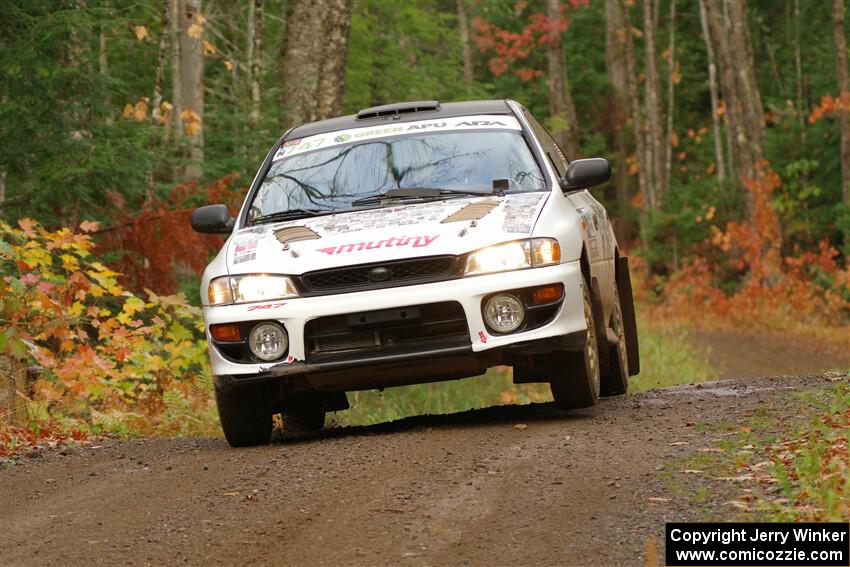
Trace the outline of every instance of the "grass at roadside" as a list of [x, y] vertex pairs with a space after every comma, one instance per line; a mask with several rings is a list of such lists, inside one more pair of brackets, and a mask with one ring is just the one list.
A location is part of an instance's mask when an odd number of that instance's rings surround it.
[[[456, 381], [391, 388], [381, 392], [373, 391], [349, 393], [352, 409], [329, 415], [329, 420], [341, 425], [367, 425], [422, 414], [444, 414], [497, 405], [551, 401], [548, 384], [513, 385], [510, 368], [496, 368], [489, 371], [483, 376]], [[686, 331], [676, 327], [658, 328], [648, 325], [641, 328], [640, 344], [642, 372], [631, 379], [630, 392], [634, 393], [654, 388], [710, 380], [716, 376], [698, 352], [688, 344]]]
[[671, 464], [669, 469], [702, 470], [702, 475], [686, 485], [669, 475], [667, 484], [671, 490], [687, 497], [691, 503], [704, 507], [708, 520], [717, 515], [727, 521], [733, 508], [747, 520], [782, 521], [850, 521], [850, 384], [846, 375], [834, 373], [830, 377], [838, 382], [834, 386], [813, 392], [788, 394], [785, 402], [751, 413], [742, 423], [705, 426], [719, 435], [714, 447]]

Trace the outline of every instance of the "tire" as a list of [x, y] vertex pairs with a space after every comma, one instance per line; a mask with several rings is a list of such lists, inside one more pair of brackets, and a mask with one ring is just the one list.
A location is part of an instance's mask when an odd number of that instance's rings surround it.
[[222, 429], [226, 439], [232, 447], [243, 447], [269, 444], [272, 428], [272, 416], [262, 389], [254, 387], [245, 386], [227, 389], [215, 388], [215, 396]]
[[600, 374], [598, 340], [598, 326], [589, 284], [584, 279], [582, 284], [584, 314], [587, 325], [587, 332], [585, 346], [581, 351], [565, 351], [556, 354], [552, 370], [553, 375], [549, 382], [556, 407], [567, 410], [596, 406], [600, 392]]
[[609, 326], [617, 337], [618, 341], [616, 345], [612, 345], [609, 349], [609, 358], [608, 373], [602, 377], [601, 386], [601, 394], [606, 395], [619, 395], [627, 393], [629, 377], [628, 347], [625, 335], [624, 320], [619, 295], [615, 285], [614, 292], [614, 299]]

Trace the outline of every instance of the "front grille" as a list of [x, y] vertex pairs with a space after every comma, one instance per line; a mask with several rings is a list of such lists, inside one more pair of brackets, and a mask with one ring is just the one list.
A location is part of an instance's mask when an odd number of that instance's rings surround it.
[[434, 349], [468, 346], [470, 342], [465, 314], [459, 302], [442, 302], [437, 303], [324, 317], [309, 321], [305, 328], [305, 349], [308, 362], [321, 362], [367, 358], [374, 356], [421, 352]]
[[[384, 288], [446, 280], [459, 276], [459, 261], [457, 256], [431, 256], [431, 257], [401, 260], [325, 269], [306, 273], [299, 278], [303, 289], [308, 293], [330, 293], [347, 291]], [[374, 273], [377, 268], [379, 274]]]

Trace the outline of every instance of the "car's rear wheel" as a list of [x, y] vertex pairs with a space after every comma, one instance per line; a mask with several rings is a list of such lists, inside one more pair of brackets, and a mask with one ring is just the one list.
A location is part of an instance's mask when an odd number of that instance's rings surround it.
[[244, 386], [226, 389], [215, 387], [215, 394], [222, 430], [229, 444], [234, 447], [254, 446], [269, 443], [272, 429], [272, 414], [262, 388], [255, 386]]
[[625, 330], [623, 314], [618, 291], [615, 285], [614, 292], [614, 299], [611, 316], [610, 327], [617, 338], [617, 344], [609, 349], [609, 371], [602, 379], [602, 394], [607, 395], [617, 395], [624, 394], [628, 390], [629, 372], [627, 342], [625, 336]]
[[562, 352], [556, 355], [551, 371], [550, 386], [555, 404], [559, 409], [575, 409], [593, 406], [597, 403], [600, 391], [599, 339], [599, 327], [596, 320], [594, 307], [588, 282], [582, 281], [583, 309], [587, 330], [584, 348], [579, 351]]

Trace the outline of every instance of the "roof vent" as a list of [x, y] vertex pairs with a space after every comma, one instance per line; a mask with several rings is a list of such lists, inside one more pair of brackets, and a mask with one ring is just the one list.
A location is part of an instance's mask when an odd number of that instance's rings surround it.
[[396, 118], [403, 114], [430, 111], [436, 111], [440, 109], [440, 103], [437, 101], [415, 101], [411, 102], [397, 103], [373, 107], [360, 110], [355, 117], [359, 120], [377, 118], [392, 117]]

